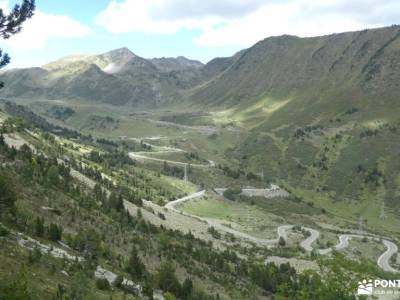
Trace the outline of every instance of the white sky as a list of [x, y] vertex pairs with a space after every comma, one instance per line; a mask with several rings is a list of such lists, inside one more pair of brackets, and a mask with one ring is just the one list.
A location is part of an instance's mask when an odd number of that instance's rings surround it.
[[[386, 26], [400, 23], [400, 0], [117, 0], [73, 0], [54, 2], [47, 0], [37, 0], [38, 8], [34, 17], [26, 22], [21, 33], [4, 42], [4, 48], [12, 54], [12, 66], [36, 66], [65, 55], [79, 53], [97, 53], [119, 47], [126, 46], [139, 55], [146, 57], [176, 56], [181, 55], [205, 61], [217, 56], [228, 56], [269, 36], [288, 34], [302, 36], [312, 36]], [[22, 0], [0, 0], [0, 7], [6, 8]]]

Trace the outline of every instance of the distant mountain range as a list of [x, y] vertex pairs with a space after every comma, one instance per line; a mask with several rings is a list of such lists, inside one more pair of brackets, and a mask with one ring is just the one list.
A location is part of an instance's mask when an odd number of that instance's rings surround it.
[[325, 105], [319, 98], [347, 101], [351, 94], [353, 99], [369, 98], [373, 95], [374, 100], [378, 94], [380, 99], [392, 99], [399, 96], [400, 62], [398, 58], [400, 50], [400, 26], [392, 26], [385, 28], [329, 35], [315, 38], [300, 38], [293, 36], [270, 37], [245, 50], [227, 58], [217, 58], [204, 65], [200, 62], [183, 57], [147, 59], [139, 57], [126, 48], [118, 49], [99, 55], [70, 56], [48, 64], [40, 68], [18, 69], [3, 71], [0, 77], [5, 83], [5, 87], [1, 92], [2, 96], [8, 98], [71, 99], [105, 102], [116, 105], [139, 104], [149, 106], [160, 105], [179, 99], [190, 100], [200, 105], [228, 107], [262, 99], [268, 96], [275, 98], [295, 97], [306, 98], [307, 105], [316, 102]]
[[[126, 48], [121, 48], [99, 55], [83, 55], [66, 57], [39, 68], [15, 69], [3, 72], [0, 76], [7, 86], [2, 91], [2, 96], [8, 98], [67, 99], [97, 101], [116, 105], [133, 104], [157, 105], [171, 99], [178, 97], [180, 90], [192, 87], [201, 82], [206, 77], [203, 73], [204, 65], [200, 62], [183, 57], [146, 59], [139, 57]], [[213, 70], [207, 70], [207, 76], [212, 76]]]
[[0, 92], [1, 98], [78, 100], [132, 107], [161, 108], [172, 111], [177, 107], [207, 114], [209, 122], [228, 123], [241, 128], [247, 134], [226, 156], [239, 163], [241, 167], [264, 173], [266, 178], [282, 179], [286, 182], [325, 194], [333, 200], [371, 198], [380, 199], [400, 212], [400, 156], [400, 25], [383, 28], [336, 34], [318, 37], [302, 38], [288, 35], [268, 38], [228, 58], [217, 58], [205, 64], [182, 57], [174, 58], [146, 59], [137, 56], [124, 47], [101, 55], [68, 57], [39, 68], [22, 69], [3, 71], [0, 78], [6, 85]]

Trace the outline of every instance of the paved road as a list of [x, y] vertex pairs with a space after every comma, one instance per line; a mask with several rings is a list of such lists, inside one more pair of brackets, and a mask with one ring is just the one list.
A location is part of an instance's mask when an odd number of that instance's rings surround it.
[[[243, 232], [238, 231], [234, 229], [221, 224], [221, 223], [216, 220], [207, 218], [202, 218], [185, 213], [185, 215], [206, 221], [208, 225], [225, 232], [230, 233], [237, 237], [243, 238], [261, 246], [271, 247], [276, 245], [281, 237], [286, 241], [288, 238], [288, 231], [292, 229], [294, 225], [282, 225], [277, 228], [277, 239], [260, 239]], [[399, 271], [390, 266], [390, 258], [398, 252], [398, 247], [393, 242], [386, 240], [381, 241], [388, 248], [378, 259], [377, 263], [379, 267], [388, 272], [399, 272]], [[357, 234], [344, 234], [339, 236], [339, 243], [333, 247], [325, 249], [319, 249], [318, 253], [322, 255], [329, 254], [334, 249], [339, 251], [349, 247], [349, 241], [353, 238], [361, 238], [376, 239], [376, 237]], [[175, 207], [177, 205], [195, 199], [203, 197], [205, 195], [205, 191], [203, 190], [168, 203], [164, 207], [179, 213], [184, 213]], [[320, 231], [306, 227], [301, 228], [311, 233], [307, 238], [300, 242], [301, 247], [308, 252], [314, 251], [312, 244], [320, 237]]]
[[206, 168], [213, 167], [215, 166], [214, 162], [210, 161], [209, 164], [198, 164], [186, 163], [177, 161], [173, 161], [164, 159], [157, 158], [146, 156], [142, 154], [138, 154], [137, 152], [130, 152], [129, 155], [131, 158], [139, 160], [148, 160], [155, 161], [163, 163], [165, 162], [171, 164], [181, 166], [189, 165], [192, 167], [197, 167]]
[[339, 239], [339, 243], [336, 245], [332, 247], [324, 249], [319, 249], [318, 252], [319, 254], [324, 255], [329, 253], [333, 251], [334, 249], [338, 251], [342, 250], [348, 247], [349, 245], [349, 241], [353, 238], [359, 238], [361, 239], [365, 237], [369, 239], [372, 239], [372, 237], [364, 236], [366, 235], [350, 234], [343, 234], [338, 237]]
[[[166, 208], [179, 213], [205, 221], [209, 225], [239, 237], [247, 239], [257, 244], [269, 247], [278, 243], [281, 237], [286, 240], [288, 239], [286, 232], [294, 227], [291, 225], [282, 225], [277, 228], [277, 233], [278, 237], [275, 239], [263, 239], [257, 238], [245, 233], [230, 228], [219, 223], [215, 220], [203, 218], [185, 213], [175, 208], [175, 206], [190, 200], [200, 198], [204, 196], [206, 192], [203, 190], [168, 203], [164, 206]], [[394, 273], [399, 271], [390, 266], [390, 258], [398, 252], [398, 248], [397, 245], [390, 241], [386, 240], [382, 240], [382, 243], [386, 246], [387, 250], [378, 258], [377, 265], [385, 271]], [[330, 253], [333, 249], [342, 250], [349, 246], [349, 241], [353, 238], [365, 238], [372, 239], [377, 237], [355, 234], [345, 234], [339, 236], [339, 243], [335, 246], [330, 248], [318, 250], [319, 254], [324, 255]], [[314, 249], [311, 245], [319, 238], [320, 232], [312, 228], [302, 227], [311, 234], [305, 240], [301, 241], [300, 246], [307, 251], [310, 252]], [[85, 176], [74, 170], [73, 170], [71, 175], [91, 188], [93, 188], [93, 183], [86, 179]], [[160, 159], [150, 158], [154, 160], [165, 161]], [[171, 161], [174, 163], [179, 163], [184, 165], [184, 163]], [[151, 159], [147, 157], [142, 157], [146, 159]], [[203, 167], [205, 165], [198, 165]]]
[[[398, 249], [397, 245], [390, 241], [386, 240], [382, 240], [382, 243], [386, 246], [387, 250], [378, 258], [377, 263], [380, 268], [387, 272], [397, 273], [399, 271], [390, 266], [390, 261], [391, 257], [397, 253]], [[378, 238], [376, 237], [364, 235], [354, 234], [345, 234], [339, 236], [339, 243], [335, 246], [330, 248], [324, 249], [320, 249], [319, 252], [322, 255], [330, 253], [333, 249], [338, 250], [343, 250], [349, 246], [349, 241], [354, 238], [362, 239], [366, 238], [370, 240], [378, 240]]]
[[191, 126], [167, 121], [163, 121], [150, 119], [144, 119], [146, 120], [153, 123], [166, 126], [169, 127], [173, 127], [188, 130], [192, 130], [197, 131], [203, 134], [208, 136], [219, 132], [217, 127], [209, 126]]
[[[242, 188], [241, 190], [241, 194], [250, 197], [259, 196], [267, 198], [284, 198], [289, 196], [289, 193], [283, 189], [277, 186], [272, 187], [274, 188]], [[218, 195], [223, 196], [224, 192], [228, 190], [228, 188], [215, 188], [213, 189]]]
[[277, 230], [278, 236], [274, 241], [279, 242], [279, 239], [282, 238], [286, 241], [288, 239], [287, 235], [287, 231], [292, 229], [294, 227], [291, 225], [281, 225], [283, 226], [279, 226]]
[[312, 243], [319, 238], [320, 233], [317, 230], [309, 228], [304, 227], [302, 228], [310, 233], [310, 234], [305, 240], [301, 241], [300, 246], [305, 250], [309, 252], [310, 252], [313, 250]]
[[[176, 206], [191, 200], [200, 198], [204, 196], [206, 192], [203, 190], [168, 203], [165, 206], [167, 209], [206, 221], [208, 225], [221, 230], [232, 234], [238, 237], [249, 240], [257, 244], [269, 247], [278, 243], [280, 238], [284, 238], [285, 242], [288, 238], [287, 231], [292, 229], [293, 225], [282, 225], [277, 228], [277, 233], [278, 237], [275, 239], [261, 239], [225, 226], [220, 223], [216, 220], [207, 218], [202, 218], [185, 213], [177, 209]], [[388, 248], [378, 259], [377, 263], [384, 271], [391, 272], [398, 272], [390, 266], [390, 258], [398, 252], [398, 248], [393, 242], [386, 240], [381, 241]], [[372, 239], [373, 237], [364, 235], [354, 234], [345, 234], [339, 236], [339, 243], [333, 247], [324, 249], [318, 249], [318, 254], [325, 255], [331, 253], [334, 249], [339, 251], [349, 247], [349, 241], [353, 238], [365, 238]], [[314, 250], [312, 245], [320, 236], [320, 231], [310, 228], [304, 227], [302, 228], [310, 233], [310, 234], [307, 238], [300, 242], [300, 246], [309, 253]], [[156, 158], [146, 156], [147, 152], [130, 152], [129, 156], [135, 159], [150, 160], [161, 162], [165, 162], [181, 166], [187, 165], [187, 163]], [[181, 149], [165, 147], [165, 148], [153, 153], [185, 152]], [[209, 165], [191, 164], [194, 167], [212, 167], [216, 165], [213, 161], [209, 161]], [[171, 125], [167, 122], [158, 122], [161, 123]], [[151, 144], [146, 144], [151, 146]], [[223, 189], [218, 189], [222, 191]]]
[[139, 155], [153, 154], [157, 154], [174, 153], [185, 153], [186, 151], [179, 149], [164, 149], [166, 150], [149, 151], [142, 151], [132, 152]]
[[182, 198], [169, 202], [164, 207], [168, 209], [187, 216], [199, 219], [205, 222], [210, 226], [225, 232], [233, 234], [234, 236], [248, 240], [260, 246], [264, 246], [268, 247], [272, 246], [278, 242], [280, 237], [283, 237], [286, 241], [287, 235], [286, 230], [290, 229], [294, 226], [290, 225], [282, 225], [277, 228], [278, 238], [274, 239], [260, 239], [248, 234], [223, 225], [215, 219], [204, 218], [189, 214], [180, 210], [175, 206], [177, 206], [185, 202], [203, 197], [207, 191], [203, 190], [202, 191], [194, 193]]
[[167, 203], [165, 206], [165, 208], [166, 208], [180, 212], [174, 207], [190, 200], [201, 198], [205, 195], [206, 191], [204, 190], [197, 192], [181, 198]]
[[400, 271], [395, 269], [390, 266], [390, 258], [399, 251], [397, 245], [390, 241], [386, 240], [382, 240], [382, 242], [387, 248], [387, 250], [379, 257], [377, 262], [378, 266], [384, 270], [384, 271], [396, 273]]
[[[258, 244], [269, 246], [278, 243], [280, 238], [287, 240], [287, 231], [294, 227], [291, 225], [283, 225], [278, 227], [277, 230], [278, 237], [275, 239], [260, 239], [238, 231], [223, 225], [214, 220], [202, 218], [210, 225], [237, 236], [248, 239]], [[382, 243], [386, 246], [387, 250], [378, 258], [377, 263], [379, 267], [385, 271], [394, 273], [399, 271], [390, 266], [390, 258], [398, 252], [398, 246], [389, 240], [382, 240]], [[377, 237], [354, 234], [339, 235], [339, 243], [333, 247], [325, 249], [319, 249], [318, 252], [323, 255], [330, 253], [333, 249], [338, 250], [343, 250], [349, 246], [349, 241], [353, 238], [365, 238], [372, 239]], [[205, 190], [203, 190], [192, 194], [168, 203], [164, 206], [168, 209], [181, 213], [183, 213], [176, 209], [175, 206], [190, 200], [200, 198], [205, 195]], [[312, 244], [319, 238], [320, 232], [314, 229], [303, 227], [311, 234], [299, 244], [304, 249], [310, 253], [313, 249]], [[75, 178], [91, 188], [94, 186], [94, 182], [76, 170], [71, 170], [71, 175]], [[163, 162], [165, 161], [173, 164], [186, 165], [186, 163], [165, 160], [147, 157], [140, 154], [131, 152], [129, 155], [134, 158], [138, 158]], [[15, 137], [10, 137], [6, 135], [4, 140], [11, 146], [19, 146], [23, 143], [27, 143], [23, 140], [21, 141], [19, 136]], [[193, 164], [190, 166], [207, 167], [214, 165], [214, 164], [211, 160], [209, 165], [199, 165]], [[180, 149], [168, 148], [164, 151], [180, 151]], [[200, 218], [196, 216], [192, 216], [198, 219]]]
[[139, 141], [140, 141], [146, 145], [151, 147], [156, 150], [148, 152], [145, 151], [131, 152], [127, 154], [133, 159], [140, 160], [149, 160], [163, 163], [166, 162], [170, 164], [181, 166], [190, 165], [192, 167], [196, 167], [207, 168], [216, 166], [215, 162], [211, 160], [208, 160], [208, 164], [197, 164], [187, 163], [176, 161], [169, 160], [148, 156], [148, 154], [152, 154], [175, 153], [184, 153], [188, 152], [179, 148], [170, 147], [153, 145], [147, 142], [143, 142], [142, 139], [134, 138]]
[[[276, 245], [282, 237], [286, 241], [288, 238], [288, 231], [292, 229], [294, 225], [282, 225], [277, 228], [277, 238], [273, 239], [264, 239], [258, 238], [248, 234], [223, 225], [215, 219], [203, 218], [185, 213], [185, 215], [201, 219], [207, 222], [211, 226], [222, 231], [233, 234], [237, 237], [243, 238], [251, 241], [259, 245], [269, 247]], [[176, 206], [191, 200], [200, 198], [204, 196], [207, 191], [203, 190], [202, 191], [194, 193], [182, 198], [167, 203], [164, 207], [182, 214], [183, 212], [176, 208]], [[309, 228], [303, 228], [307, 231], [311, 233], [305, 240], [301, 242], [301, 246], [307, 251], [313, 251], [311, 245], [319, 236], [319, 231]]]

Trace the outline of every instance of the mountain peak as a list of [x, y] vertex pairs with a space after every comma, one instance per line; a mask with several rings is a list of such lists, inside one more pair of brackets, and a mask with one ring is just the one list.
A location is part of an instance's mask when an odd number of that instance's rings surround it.
[[121, 47], [123, 48], [118, 48], [110, 51], [103, 54], [103, 56], [111, 58], [112, 60], [116, 60], [123, 59], [121, 60], [131, 59], [137, 57], [131, 50], [126, 47]]
[[99, 56], [106, 61], [107, 61], [107, 65], [103, 67], [103, 71], [110, 74], [119, 72], [124, 66], [132, 60], [138, 57], [126, 47], [121, 47], [123, 48], [114, 49]]

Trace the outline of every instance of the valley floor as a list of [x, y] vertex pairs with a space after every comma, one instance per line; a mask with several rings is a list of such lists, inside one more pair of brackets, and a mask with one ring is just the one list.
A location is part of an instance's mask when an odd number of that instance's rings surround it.
[[[105, 129], [97, 140], [101, 147], [75, 139], [56, 136], [47, 140], [31, 130], [21, 130], [3, 134], [4, 142], [11, 148], [21, 149], [26, 145], [35, 153], [42, 151], [57, 155], [57, 163], [70, 167], [69, 175], [93, 192], [98, 192], [107, 198], [111, 197], [114, 186], [123, 186], [140, 201], [141, 205], [123, 198], [123, 208], [134, 218], [141, 217], [149, 224], [197, 238], [221, 252], [233, 250], [240, 258], [259, 261], [266, 265], [271, 262], [279, 264], [290, 263], [300, 274], [307, 270], [320, 270], [319, 260], [328, 257], [334, 257], [339, 253], [354, 261], [365, 261], [374, 263], [373, 273], [382, 272], [380, 276], [391, 276], [400, 273], [400, 262], [396, 236], [386, 236], [388, 231], [376, 226], [368, 230], [358, 227], [357, 221], [329, 205], [326, 207], [317, 201], [307, 201], [303, 194], [283, 181], [277, 180], [282, 188], [264, 181], [264, 172], [256, 174], [232, 167], [233, 160], [225, 154], [232, 150], [229, 143], [243, 138], [241, 129], [175, 124], [168, 121], [153, 120], [146, 118], [134, 118], [134, 122], [148, 129], [135, 131], [131, 136], [128, 128], [118, 131]], [[114, 165], [113, 156], [106, 162], [101, 160], [109, 154], [118, 152], [123, 163]], [[103, 274], [108, 274], [107, 269], [99, 264]], [[214, 141], [216, 133], [219, 140]], [[206, 285], [213, 285], [208, 280]]]

